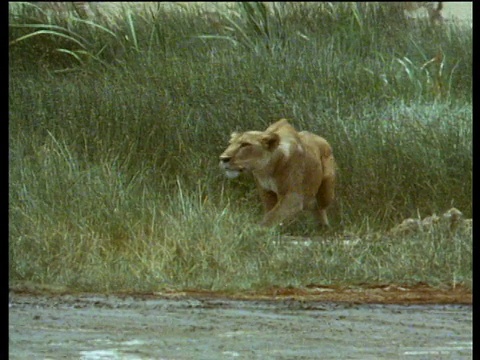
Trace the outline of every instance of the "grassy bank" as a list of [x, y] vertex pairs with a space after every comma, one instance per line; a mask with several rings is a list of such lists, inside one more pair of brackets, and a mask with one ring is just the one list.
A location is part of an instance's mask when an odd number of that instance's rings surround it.
[[[402, 18], [392, 21], [390, 12], [379, 9], [358, 10], [352, 5], [300, 7], [292, 5], [274, 12], [253, 4], [238, 6], [237, 11], [206, 15], [198, 9], [152, 7], [138, 12], [126, 6], [115, 18], [75, 19], [57, 15], [42, 16], [28, 5], [10, 14], [10, 47], [9, 114], [10, 280], [60, 284], [81, 290], [98, 290], [184, 288], [243, 289], [275, 285], [348, 284], [375, 282], [424, 282], [432, 284], [471, 284], [471, 233], [426, 232], [395, 241], [379, 235], [406, 218], [441, 213], [453, 206], [472, 217], [472, 31], [448, 24], [435, 28], [424, 22], [408, 23]], [[265, 230], [254, 225], [262, 215], [251, 178], [227, 181], [218, 169], [218, 159], [232, 130], [262, 129], [283, 116], [289, 118], [296, 127], [320, 133], [332, 143], [339, 168], [338, 199], [330, 211], [332, 230], [317, 230], [307, 217], [285, 229]], [[293, 247], [278, 240], [285, 234], [322, 236], [333, 242]], [[348, 248], [341, 241], [349, 233], [365, 240]]]

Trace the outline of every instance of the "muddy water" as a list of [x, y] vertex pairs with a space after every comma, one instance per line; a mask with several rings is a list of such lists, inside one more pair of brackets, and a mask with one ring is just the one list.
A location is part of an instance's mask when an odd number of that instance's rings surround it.
[[307, 302], [293, 300], [271, 301], [242, 301], [238, 300], [186, 298], [172, 299], [105, 296], [31, 296], [11, 294], [9, 306], [9, 359], [82, 359], [86, 360], [109, 359], [350, 359], [472, 359], [472, 307], [468, 305], [356, 305], [343, 303]]

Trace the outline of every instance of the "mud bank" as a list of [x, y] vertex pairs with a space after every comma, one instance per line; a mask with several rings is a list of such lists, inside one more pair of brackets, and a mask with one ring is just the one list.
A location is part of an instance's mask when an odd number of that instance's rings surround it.
[[9, 310], [9, 359], [18, 359], [242, 359], [472, 359], [472, 305], [400, 305], [340, 303], [298, 300], [293, 297], [273, 300], [235, 300], [224, 298], [191, 297], [76, 295], [32, 295], [10, 293]]

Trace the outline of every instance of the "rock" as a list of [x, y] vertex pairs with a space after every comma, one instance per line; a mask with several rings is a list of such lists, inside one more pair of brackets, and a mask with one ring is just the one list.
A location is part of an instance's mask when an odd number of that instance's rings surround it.
[[463, 213], [456, 208], [452, 208], [447, 211], [441, 216], [435, 214], [426, 217], [422, 220], [409, 218], [405, 220], [400, 224], [393, 227], [389, 232], [389, 234], [394, 236], [412, 234], [421, 231], [430, 231], [434, 229], [448, 231], [456, 231], [459, 227], [463, 230], [471, 231], [473, 224], [472, 219], [464, 219]]
[[421, 220], [409, 218], [405, 220], [400, 224], [391, 229], [390, 232], [393, 235], [404, 235], [414, 233], [418, 231], [420, 229], [421, 225]]

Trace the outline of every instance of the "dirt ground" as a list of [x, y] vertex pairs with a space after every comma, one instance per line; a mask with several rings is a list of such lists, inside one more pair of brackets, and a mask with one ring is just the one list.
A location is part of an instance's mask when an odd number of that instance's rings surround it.
[[88, 360], [111, 359], [322, 359], [472, 359], [472, 297], [469, 291], [461, 288], [437, 290], [420, 285], [416, 287], [385, 286], [365, 288], [343, 288], [273, 289], [260, 294], [246, 293], [230, 295], [201, 292], [102, 295], [90, 294], [54, 294], [11, 291], [9, 295], [9, 359], [79, 359]]

